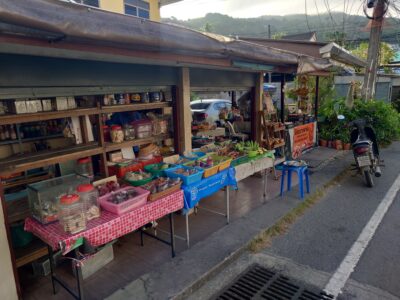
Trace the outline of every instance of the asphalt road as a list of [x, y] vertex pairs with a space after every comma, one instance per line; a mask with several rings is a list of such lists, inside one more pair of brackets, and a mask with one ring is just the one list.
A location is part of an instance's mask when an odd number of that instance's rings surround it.
[[[295, 223], [285, 235], [278, 237], [272, 241], [272, 245], [262, 252], [267, 256], [277, 256], [286, 260], [290, 264], [299, 265], [316, 274], [325, 274], [326, 279], [313, 282], [308, 279], [308, 283], [313, 283], [321, 288], [337, 269], [381, 202], [388, 190], [393, 184], [400, 172], [400, 143], [396, 143], [382, 151], [382, 157], [385, 161], [385, 168], [383, 168], [383, 177], [375, 179], [375, 187], [371, 189], [366, 187], [361, 176], [348, 176], [342, 180], [340, 184], [332, 188], [324, 198]], [[400, 196], [398, 193], [393, 203], [390, 207], [347, 282], [339, 299], [400, 299]], [[287, 275], [291, 275], [289, 265], [286, 269]]]

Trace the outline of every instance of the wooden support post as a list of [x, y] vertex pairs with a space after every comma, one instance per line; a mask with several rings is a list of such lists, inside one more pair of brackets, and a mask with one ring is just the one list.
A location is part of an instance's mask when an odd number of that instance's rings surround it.
[[256, 76], [256, 81], [254, 95], [253, 110], [253, 114], [252, 119], [255, 124], [253, 127], [254, 128], [253, 139], [259, 143], [263, 142], [262, 141], [261, 117], [261, 112], [263, 111], [264, 89], [263, 91], [264, 81], [264, 77], [263, 73], [258, 73]]
[[88, 143], [89, 141], [88, 130], [86, 122], [86, 117], [84, 116], [79, 116], [80, 125], [81, 129], [82, 139], [84, 144]]
[[315, 94], [314, 113], [315, 111], [315, 121], [317, 121], [318, 116], [319, 100], [319, 76], [316, 76]]
[[284, 91], [285, 83], [285, 74], [282, 73], [281, 76], [281, 94], [280, 107], [281, 105], [280, 118], [281, 122], [284, 123], [285, 119], [285, 95]]
[[[103, 130], [104, 122], [103, 124], [102, 114], [100, 113], [95, 116], [96, 119], [97, 131], [99, 146], [103, 147], [103, 151], [100, 155], [101, 162], [99, 165], [101, 166], [100, 169], [103, 168], [104, 176], [107, 177], [109, 176], [108, 168], [107, 163], [107, 155], [105, 151], [105, 142]], [[100, 103], [98, 103], [98, 108], [100, 108]]]
[[[13, 280], [12, 279], [11, 273], [7, 278], [8, 282], [2, 282], [7, 285], [9, 289], [9, 295], [2, 295], [7, 298], [7, 296], [13, 297], [18, 295], [22, 299], [22, 295], [21, 288], [18, 273], [16, 265], [16, 260], [14, 251], [12, 246], [12, 242], [10, 229], [10, 225], [8, 221], [8, 215], [7, 208], [5, 204], [4, 192], [4, 188], [2, 183], [0, 183], [0, 241], [2, 257], [1, 256], [0, 261], [2, 268], [2, 272], [13, 273]], [[7, 241], [8, 243], [9, 253], [7, 253]], [[5, 279], [4, 275], [1, 279]], [[16, 283], [13, 286], [13, 281]]]
[[178, 120], [176, 120], [178, 124], [180, 136], [179, 137], [179, 149], [181, 154], [192, 151], [192, 140], [191, 125], [192, 119], [190, 105], [190, 73], [189, 68], [184, 67], [179, 70], [179, 83], [177, 96], [177, 100]]

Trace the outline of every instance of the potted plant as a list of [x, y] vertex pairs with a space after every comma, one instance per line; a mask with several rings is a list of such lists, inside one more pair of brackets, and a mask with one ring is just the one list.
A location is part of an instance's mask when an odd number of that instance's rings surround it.
[[342, 134], [342, 137], [341, 137], [343, 144], [343, 150], [349, 150], [351, 149], [350, 138], [350, 134], [349, 130], [344, 130]]
[[325, 128], [321, 128], [320, 132], [319, 133], [319, 145], [323, 147], [327, 147], [329, 134], [328, 133], [327, 129]]
[[343, 145], [342, 141], [339, 137], [334, 141], [335, 143], [335, 149], [338, 150], [343, 150]]

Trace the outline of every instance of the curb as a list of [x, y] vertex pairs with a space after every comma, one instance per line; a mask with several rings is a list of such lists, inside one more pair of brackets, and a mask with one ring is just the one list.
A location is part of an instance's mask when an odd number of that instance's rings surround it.
[[[187, 299], [193, 292], [199, 289], [209, 280], [214, 277], [222, 270], [239, 258], [242, 254], [249, 250], [249, 246], [256, 238], [275, 226], [282, 220], [287, 216], [291, 214], [291, 212], [302, 205], [306, 201], [310, 198], [317, 197], [319, 199], [323, 197], [325, 192], [331, 188], [333, 184], [341, 180], [342, 177], [346, 175], [349, 169], [349, 165], [340, 171], [332, 178], [323, 184], [319, 187], [317, 187], [315, 191], [309, 194], [309, 196], [302, 202], [289, 211], [269, 227], [265, 228], [255, 235], [246, 243], [233, 252], [222, 261], [205, 273], [196, 281], [171, 298], [177, 300]], [[332, 162], [335, 159], [343, 157], [347, 153], [345, 153], [326, 161], [325, 166]], [[279, 196], [272, 199], [272, 201], [281, 197]], [[317, 203], [313, 203], [307, 210], [311, 208], [311, 207]]]

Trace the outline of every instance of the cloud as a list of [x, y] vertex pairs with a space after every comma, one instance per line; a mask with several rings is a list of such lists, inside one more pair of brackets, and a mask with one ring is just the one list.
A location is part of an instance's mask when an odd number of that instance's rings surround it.
[[[162, 17], [175, 17], [183, 20], [202, 17], [208, 13], [219, 13], [229, 15], [233, 17], [240, 18], [258, 17], [264, 15], [278, 15], [301, 14], [305, 14], [305, 2], [300, 0], [254, 0], [250, 1], [236, 0], [185, 0], [161, 8], [161, 13]], [[344, 0], [328, 0], [328, 2], [321, 0], [307, 0], [307, 13], [311, 15], [319, 13], [322, 14], [328, 11], [327, 2], [331, 11], [344, 11]], [[355, 14], [364, 0], [347, 0], [348, 5], [345, 12]]]

